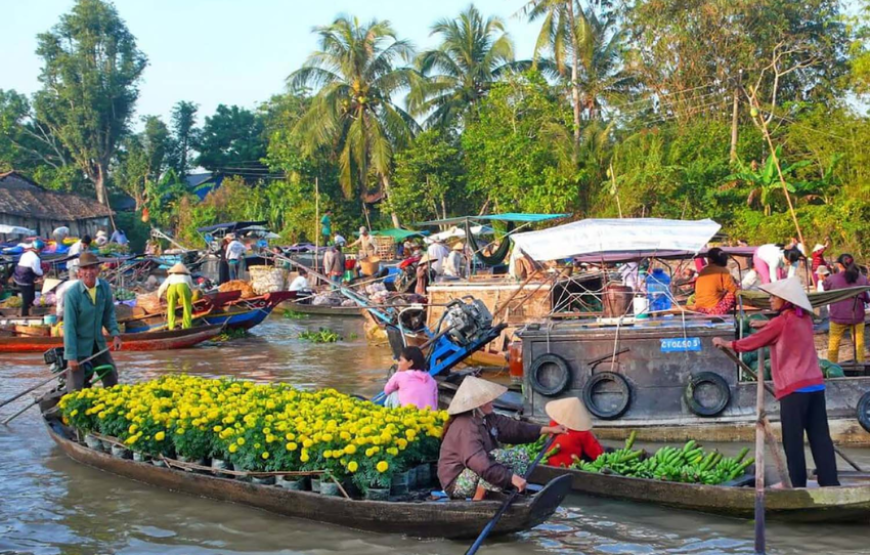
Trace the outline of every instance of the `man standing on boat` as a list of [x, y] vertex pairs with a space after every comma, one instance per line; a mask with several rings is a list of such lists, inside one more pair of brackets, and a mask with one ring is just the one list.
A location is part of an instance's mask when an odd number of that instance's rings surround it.
[[[94, 254], [86, 251], [79, 259], [78, 281], [74, 281], [64, 296], [64, 356], [69, 365], [66, 382], [69, 392], [89, 387], [90, 378], [78, 362], [108, 348], [103, 332], [104, 327], [113, 338], [113, 350], [120, 350], [121, 346], [120, 331], [117, 324], [111, 288], [107, 282], [98, 278], [100, 271], [100, 262]], [[107, 351], [90, 361], [94, 367], [108, 365], [112, 367], [111, 371], [100, 376], [104, 387], [110, 387], [118, 383], [118, 375], [111, 354]]]
[[158, 290], [158, 298], [162, 298], [165, 293], [167, 301], [167, 329], [171, 331], [175, 329], [176, 321], [176, 304], [182, 304], [182, 329], [188, 329], [192, 327], [192, 301], [194, 286], [190, 272], [184, 264], [180, 262], [174, 265], [168, 272], [168, 278], [163, 282]]
[[26, 247], [25, 251], [21, 256], [13, 272], [12, 279], [21, 292], [21, 317], [28, 317], [35, 298], [35, 281], [43, 276], [42, 263], [38, 253], [44, 248], [44, 244], [40, 239], [36, 239], [31, 244]]

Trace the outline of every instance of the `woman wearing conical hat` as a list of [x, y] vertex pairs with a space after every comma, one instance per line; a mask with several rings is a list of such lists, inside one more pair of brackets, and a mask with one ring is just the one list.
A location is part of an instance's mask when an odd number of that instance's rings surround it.
[[770, 346], [771, 356], [771, 372], [774, 384], [775, 397], [779, 400], [783, 442], [790, 477], [794, 487], [807, 487], [807, 474], [804, 447], [804, 431], [809, 441], [817, 471], [819, 486], [839, 486], [834, 450], [827, 421], [824, 378], [820, 368], [814, 345], [812, 317], [813, 308], [803, 287], [796, 277], [761, 285], [760, 289], [771, 295], [771, 308], [779, 314], [768, 322], [761, 322], [759, 331], [738, 341], [728, 341], [714, 337], [713, 345], [732, 349], [738, 352], [747, 352]]
[[582, 402], [576, 396], [549, 402], [545, 407], [545, 411], [551, 419], [550, 426], [562, 425], [569, 430], [565, 434], [558, 436], [553, 445], [554, 449], [558, 445], [558, 451], [548, 459], [547, 465], [559, 467], [570, 467], [577, 460], [592, 462], [604, 453], [604, 449], [591, 431], [592, 427], [592, 419]]
[[451, 497], [464, 499], [475, 495], [480, 485], [484, 490], [495, 491], [513, 487], [523, 491], [527, 483], [522, 476], [530, 462], [523, 451], [516, 449], [502, 449], [501, 444], [521, 444], [534, 442], [543, 434], [561, 434], [567, 432], [564, 426], [541, 426], [517, 421], [493, 412], [493, 401], [506, 392], [508, 388], [471, 376], [463, 381], [448, 409], [450, 417], [445, 427], [438, 465], [438, 477], [443, 488]]
[[167, 330], [174, 330], [176, 322], [176, 306], [180, 301], [183, 310], [182, 323], [182, 329], [189, 329], [192, 325], [192, 300], [194, 285], [189, 271], [184, 264], [179, 262], [169, 269], [168, 277], [161, 285], [158, 291], [158, 299], [166, 294], [167, 304]]

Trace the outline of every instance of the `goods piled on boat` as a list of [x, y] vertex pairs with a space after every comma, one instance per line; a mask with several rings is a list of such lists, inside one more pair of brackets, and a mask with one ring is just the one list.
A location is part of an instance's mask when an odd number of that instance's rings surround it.
[[258, 472], [324, 472], [338, 480], [350, 479], [362, 489], [390, 487], [391, 476], [436, 458], [446, 413], [408, 407], [389, 409], [342, 394], [334, 390], [304, 391], [285, 385], [206, 379], [181, 374], [134, 385], [121, 385], [106, 389], [86, 389], [64, 396], [60, 402], [64, 423], [86, 434], [94, 433], [115, 438], [129, 449], [151, 457], [197, 461], [211, 458], [231, 463], [237, 471]]

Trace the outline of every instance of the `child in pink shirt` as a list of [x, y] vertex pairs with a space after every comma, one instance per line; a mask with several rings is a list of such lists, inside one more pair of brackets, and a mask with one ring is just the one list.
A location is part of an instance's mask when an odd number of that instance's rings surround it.
[[384, 387], [384, 393], [388, 395], [398, 391], [399, 406], [413, 405], [420, 409], [428, 408], [432, 410], [438, 410], [438, 391], [437, 384], [425, 369], [425, 358], [421, 350], [417, 347], [411, 346], [403, 349], [398, 359], [397, 370]]

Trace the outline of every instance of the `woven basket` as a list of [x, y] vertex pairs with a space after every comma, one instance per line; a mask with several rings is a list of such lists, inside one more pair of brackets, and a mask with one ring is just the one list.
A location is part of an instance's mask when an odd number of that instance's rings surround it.
[[375, 276], [378, 272], [380, 268], [380, 263], [381, 259], [378, 257], [369, 257], [359, 261], [360, 269], [362, 274], [366, 276]]
[[254, 292], [259, 295], [283, 290], [285, 277], [283, 269], [270, 266], [250, 266], [248, 270]]

